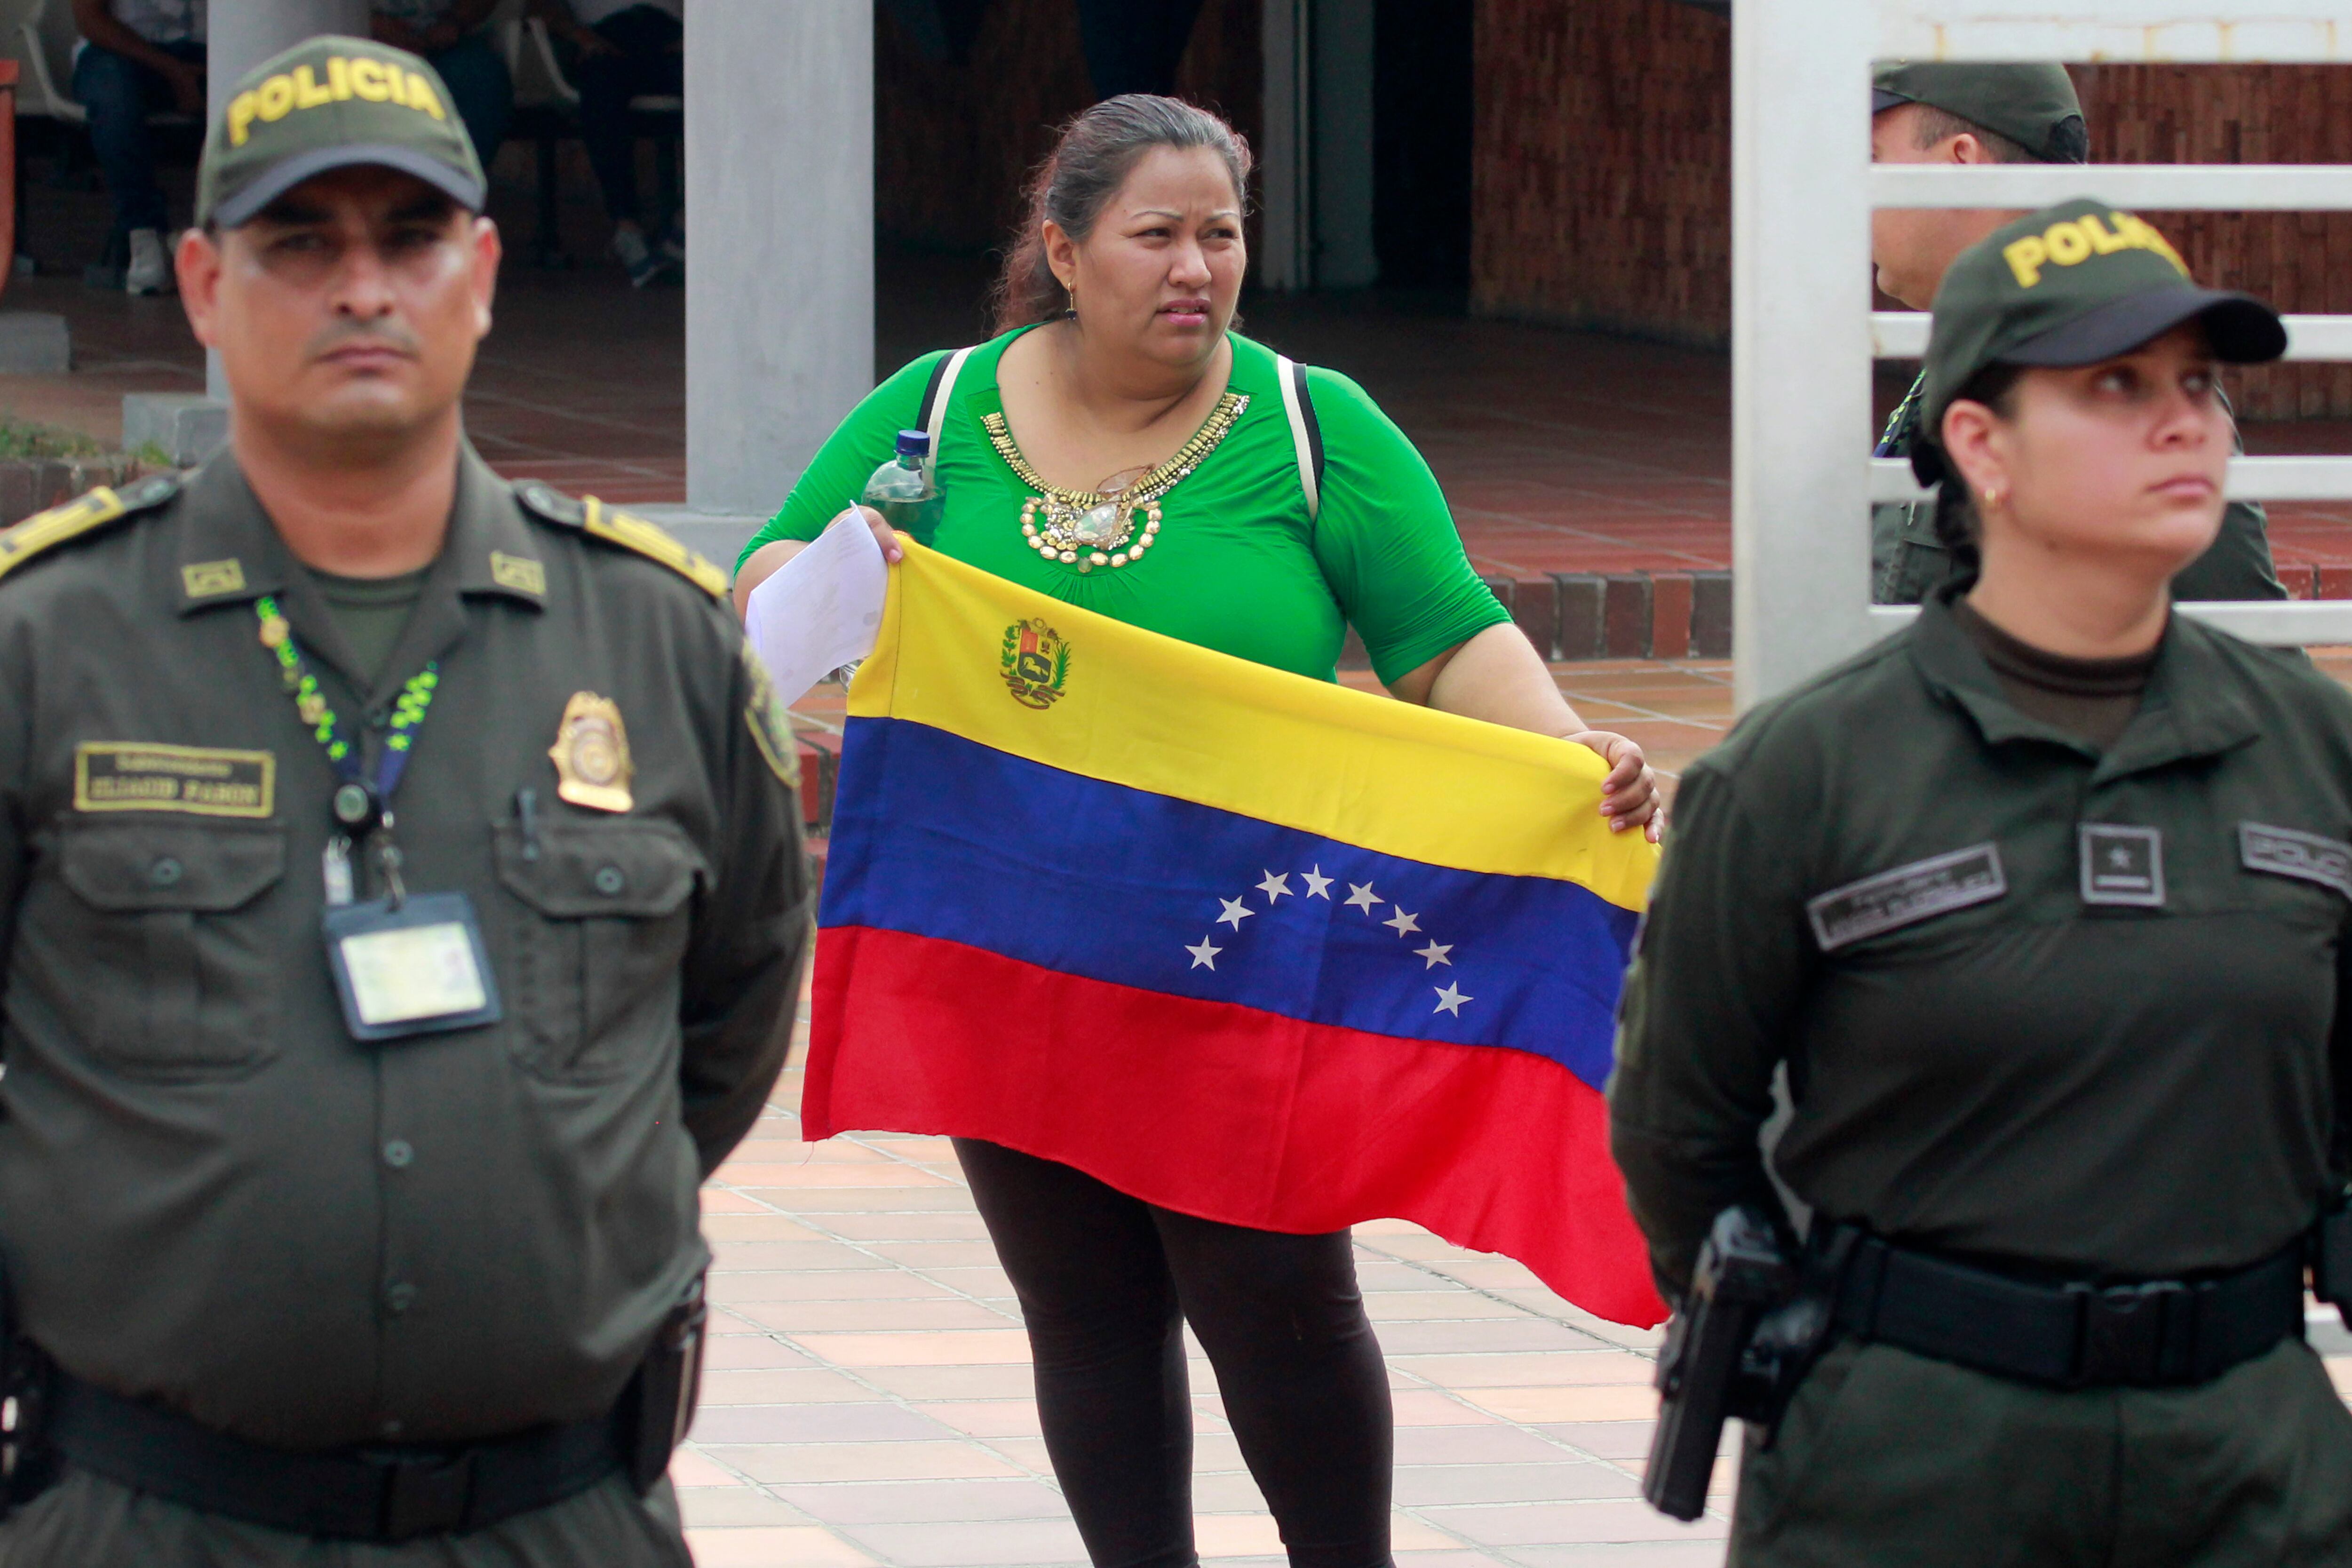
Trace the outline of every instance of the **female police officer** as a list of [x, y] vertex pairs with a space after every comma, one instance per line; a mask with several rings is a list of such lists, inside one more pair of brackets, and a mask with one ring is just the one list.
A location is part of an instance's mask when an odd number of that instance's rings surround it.
[[1814, 1210], [1808, 1248], [1832, 1328], [1769, 1444], [1751, 1430], [1734, 1521], [1735, 1563], [2090, 1564], [2352, 1563], [2352, 1423], [2302, 1337], [2303, 1240], [2342, 1177], [2338, 1105], [2352, 1058], [2352, 1022], [2338, 1003], [2352, 908], [2352, 700], [2305, 665], [2169, 615], [2167, 581], [2214, 539], [2231, 439], [2213, 363], [2275, 359], [2285, 334], [2265, 305], [2195, 288], [2164, 239], [2141, 220], [2084, 199], [2017, 220], [1961, 257], [1936, 298], [1919, 473], [1945, 484], [1949, 526], [1979, 552], [1980, 570], [1930, 598], [1915, 626], [1752, 715], [1683, 782], [1677, 824], [1623, 1004], [1613, 1142], [1664, 1289], [1682, 1292], [1713, 1215], [1735, 1203], [1780, 1211], [1757, 1145], [1777, 1066], [1787, 1065], [1795, 1112], [1772, 1158], [1786, 1186]]

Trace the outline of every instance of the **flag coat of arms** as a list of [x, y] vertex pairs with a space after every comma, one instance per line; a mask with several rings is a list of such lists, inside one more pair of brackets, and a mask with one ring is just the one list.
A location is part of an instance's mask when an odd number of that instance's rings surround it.
[[872, 1129], [974, 1137], [1073, 1165], [1143, 1201], [1223, 1222], [1305, 1235], [1387, 1215], [1417, 1221], [1457, 1244], [1517, 1257], [1565, 1298], [1613, 1321], [1649, 1325], [1664, 1317], [1607, 1146], [1604, 1100], [1622, 973], [1656, 860], [1641, 834], [1611, 834], [1596, 810], [1604, 766], [1589, 749], [1308, 679], [1139, 629], [1054, 600], [911, 544], [894, 571], [876, 647], [853, 681], [820, 921], [813, 1037], [802, 1110], [806, 1137]]

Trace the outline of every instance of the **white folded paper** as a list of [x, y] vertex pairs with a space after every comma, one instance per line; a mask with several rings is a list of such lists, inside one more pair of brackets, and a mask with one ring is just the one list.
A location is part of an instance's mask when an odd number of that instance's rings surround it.
[[861, 513], [852, 508], [835, 519], [817, 539], [757, 587], [748, 599], [745, 616], [747, 638], [768, 669], [779, 697], [789, 706], [833, 670], [868, 656], [875, 646], [887, 590], [887, 568], [877, 542]]

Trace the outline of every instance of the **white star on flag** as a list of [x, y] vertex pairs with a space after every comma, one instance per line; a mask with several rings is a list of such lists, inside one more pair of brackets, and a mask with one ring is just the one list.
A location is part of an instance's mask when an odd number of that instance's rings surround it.
[[1319, 874], [1319, 862], [1316, 868], [1300, 874], [1307, 884], [1307, 896], [1328, 900], [1328, 889], [1333, 879]]
[[1276, 874], [1269, 870], [1265, 873], [1265, 880], [1255, 886], [1266, 894], [1271, 907], [1281, 896], [1290, 896], [1286, 874]]
[[1435, 989], [1438, 1001], [1433, 1012], [1444, 1012], [1458, 1018], [1461, 1006], [1475, 998], [1462, 993], [1450, 983], [1447, 987]]
[[1359, 885], [1350, 883], [1351, 896], [1344, 901], [1349, 905], [1362, 908], [1369, 917], [1380, 900], [1374, 893], [1370, 884]]
[[1401, 939], [1408, 934], [1417, 932], [1419, 929], [1415, 916], [1412, 913], [1402, 910], [1401, 905], [1396, 907], [1396, 912], [1393, 918], [1380, 923], [1396, 930]]
[[1206, 967], [1214, 970], [1214, 958], [1224, 950], [1213, 945], [1209, 938], [1204, 936], [1202, 942], [1196, 946], [1188, 947], [1184, 950], [1193, 957], [1192, 968]]
[[1219, 917], [1218, 923], [1230, 923], [1237, 931], [1243, 919], [1251, 917], [1256, 912], [1247, 908], [1244, 900], [1219, 899], [1224, 912]]
[[1414, 955], [1426, 959], [1425, 969], [1432, 968], [1441, 963], [1451, 966], [1449, 955], [1454, 944], [1437, 944], [1433, 941], [1422, 950], [1416, 950]]

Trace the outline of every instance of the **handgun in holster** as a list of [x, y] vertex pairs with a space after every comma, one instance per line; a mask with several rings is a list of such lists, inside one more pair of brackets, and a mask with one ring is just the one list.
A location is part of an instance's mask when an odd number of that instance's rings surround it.
[[1699, 1252], [1690, 1291], [1670, 1322], [1655, 1375], [1662, 1405], [1643, 1482], [1644, 1497], [1658, 1510], [1678, 1520], [1695, 1520], [1704, 1509], [1725, 1420], [1735, 1415], [1759, 1430], [1768, 1444], [1788, 1398], [1806, 1373], [1831, 1322], [1826, 1292], [1803, 1289], [1803, 1275], [1773, 1223], [1758, 1208], [1738, 1205], [1719, 1214]]
[[2310, 1232], [2309, 1261], [2314, 1296], [2320, 1301], [2336, 1306], [2347, 1328], [2352, 1330], [2352, 1188], [2338, 1194]]
[[673, 1453], [688, 1434], [697, 1407], [706, 1343], [707, 1307], [704, 1278], [698, 1276], [683, 1297], [664, 1318], [638, 1371], [625, 1394], [622, 1428], [631, 1481], [642, 1496], [667, 1472]]

